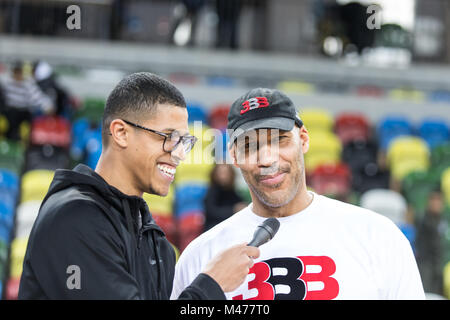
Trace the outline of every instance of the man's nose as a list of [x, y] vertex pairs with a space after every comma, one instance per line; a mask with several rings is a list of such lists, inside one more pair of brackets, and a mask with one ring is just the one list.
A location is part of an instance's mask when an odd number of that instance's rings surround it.
[[258, 165], [260, 166], [267, 167], [271, 167], [274, 163], [278, 162], [278, 151], [276, 147], [277, 146], [273, 146], [266, 144], [265, 144], [261, 146], [260, 147], [258, 151]]

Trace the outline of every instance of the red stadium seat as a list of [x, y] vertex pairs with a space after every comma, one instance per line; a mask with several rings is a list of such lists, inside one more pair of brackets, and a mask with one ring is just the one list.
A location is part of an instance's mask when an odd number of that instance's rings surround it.
[[71, 133], [70, 122], [62, 117], [54, 116], [44, 116], [33, 120], [31, 128], [31, 144], [36, 145], [40, 145], [49, 144], [54, 146], [67, 148], [70, 144], [71, 140]]
[[342, 113], [336, 117], [335, 125], [335, 129], [336, 133], [344, 145], [348, 143], [348, 142], [356, 140], [360, 140], [367, 141], [369, 137], [370, 133], [370, 128], [369, 123], [365, 116], [361, 114], [357, 113]]
[[178, 225], [178, 234], [179, 236], [178, 247], [181, 253], [185, 249], [188, 244], [202, 233], [204, 228], [204, 217], [203, 213], [199, 212], [190, 212], [192, 213], [186, 214], [179, 218]]
[[223, 103], [225, 104], [221, 104], [214, 106], [210, 114], [209, 115], [209, 123], [212, 128], [215, 128], [220, 130], [224, 130], [227, 128], [228, 120], [229, 119], [227, 119], [231, 104]]
[[318, 166], [310, 177], [309, 186], [318, 193], [321, 194], [333, 196], [337, 196], [346, 195], [350, 191], [351, 185], [351, 174], [349, 169], [346, 164], [341, 163], [336, 165], [332, 164], [326, 164]]
[[152, 215], [155, 221], [158, 225], [164, 232], [168, 241], [172, 243], [172, 244], [176, 244], [177, 240], [177, 228], [174, 219], [172, 215], [158, 215], [157, 213], [153, 213]]
[[18, 295], [20, 282], [20, 277], [18, 278], [12, 278], [8, 279], [6, 287], [5, 296], [6, 300], [16, 300], [18, 299]]

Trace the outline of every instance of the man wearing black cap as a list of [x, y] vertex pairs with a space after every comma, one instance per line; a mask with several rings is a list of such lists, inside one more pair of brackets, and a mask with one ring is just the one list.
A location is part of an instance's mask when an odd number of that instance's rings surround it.
[[239, 168], [250, 190], [252, 203], [247, 207], [194, 240], [183, 252], [176, 267], [172, 299], [176, 297], [200, 271], [212, 254], [231, 244], [250, 240], [254, 231], [266, 218], [275, 217], [281, 222], [279, 230], [272, 240], [260, 247], [260, 255], [243, 284], [235, 290], [226, 294], [228, 299], [289, 299], [293, 300], [332, 299], [424, 299], [424, 292], [412, 250], [408, 241], [397, 227], [388, 219], [374, 212], [322, 196], [307, 190], [305, 176], [304, 155], [309, 149], [309, 135], [305, 126], [297, 115], [298, 111], [291, 100], [279, 90], [257, 88], [247, 92], [232, 104], [228, 118], [228, 127], [230, 138], [230, 154], [235, 166]]

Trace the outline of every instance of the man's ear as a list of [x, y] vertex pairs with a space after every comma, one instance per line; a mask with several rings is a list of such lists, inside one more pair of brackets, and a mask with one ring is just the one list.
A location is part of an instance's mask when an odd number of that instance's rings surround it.
[[119, 119], [114, 119], [110, 124], [110, 135], [111, 133], [110, 143], [117, 146], [121, 148], [125, 148], [128, 146], [129, 140], [128, 142], [130, 131], [129, 133], [129, 128], [123, 120]]
[[309, 149], [309, 134], [304, 124], [299, 130], [299, 134], [301, 142], [301, 145], [303, 154], [307, 153], [307, 152]]
[[239, 168], [238, 163], [237, 165], [236, 150], [235, 143], [233, 143], [228, 146], [228, 147], [230, 158], [232, 159], [232, 163], [234, 167]]

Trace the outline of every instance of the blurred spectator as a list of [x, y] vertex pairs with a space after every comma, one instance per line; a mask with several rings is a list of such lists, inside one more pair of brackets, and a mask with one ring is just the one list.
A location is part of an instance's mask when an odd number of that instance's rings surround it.
[[427, 210], [418, 228], [416, 243], [416, 253], [417, 261], [423, 284], [425, 292], [435, 293], [443, 295], [443, 279], [442, 275], [443, 261], [443, 249], [442, 242], [444, 222], [442, 218], [444, 207], [443, 197], [441, 191], [437, 189], [430, 193], [428, 201]]
[[217, 224], [228, 218], [248, 205], [243, 202], [242, 198], [237, 194], [234, 188], [235, 178], [235, 173], [232, 167], [227, 164], [216, 164], [211, 173], [211, 184], [207, 192], [205, 199], [205, 231], [211, 228]]
[[206, 0], [181, 0], [183, 7], [179, 7], [180, 9], [175, 13], [176, 17], [170, 33], [170, 39], [173, 43], [175, 33], [177, 29], [184, 20], [188, 19], [190, 22], [190, 36], [187, 45], [191, 46], [195, 44], [195, 40], [196, 28], [198, 19], [198, 15], [203, 6], [206, 4]]
[[218, 17], [218, 21], [217, 38], [216, 47], [221, 48], [225, 48], [238, 49], [238, 25], [239, 17], [242, 5], [241, 0], [216, 0], [216, 8]]
[[51, 99], [53, 104], [55, 108], [54, 112], [58, 115], [66, 116], [70, 116], [71, 109], [72, 109], [70, 96], [65, 89], [60, 86], [56, 79], [52, 68], [47, 62], [43, 61], [36, 61], [33, 66], [33, 76], [37, 84], [44, 93]]
[[37, 111], [40, 111], [44, 113], [51, 113], [54, 107], [51, 99], [46, 94], [42, 92], [33, 79], [26, 79], [24, 75], [22, 62], [17, 62], [13, 65], [10, 77], [8, 78], [1, 84], [2, 86], [5, 101], [5, 105], [3, 112], [9, 123], [9, 129], [6, 136], [11, 139], [20, 139], [19, 130], [20, 124], [24, 121], [30, 121], [33, 113]]

